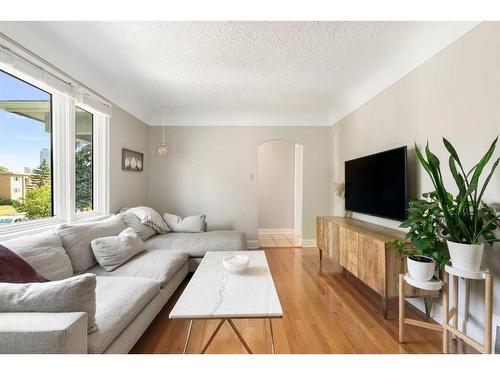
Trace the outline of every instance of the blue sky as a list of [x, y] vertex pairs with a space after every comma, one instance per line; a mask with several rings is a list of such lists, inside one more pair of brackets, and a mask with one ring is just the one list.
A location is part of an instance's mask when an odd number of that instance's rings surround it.
[[[23, 172], [24, 167], [37, 168], [40, 161], [40, 150], [45, 148], [50, 149], [50, 135], [44, 131], [44, 123], [6, 112], [0, 109], [0, 165], [9, 168], [10, 171], [17, 172]], [[50, 100], [50, 95], [39, 89], [0, 71], [0, 100]]]

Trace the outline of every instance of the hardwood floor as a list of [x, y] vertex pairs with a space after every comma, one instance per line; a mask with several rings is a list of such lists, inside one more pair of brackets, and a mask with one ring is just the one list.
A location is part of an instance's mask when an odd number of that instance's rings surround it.
[[[265, 250], [284, 313], [284, 319], [273, 319], [273, 329], [277, 353], [441, 353], [442, 344], [441, 333], [408, 326], [405, 331], [406, 344], [398, 344], [398, 311], [397, 300], [390, 300], [388, 317], [385, 321], [380, 314], [380, 297], [327, 258], [320, 263], [317, 249], [287, 248]], [[130, 353], [182, 353], [189, 321], [168, 320], [169, 312], [187, 283], [187, 279], [159, 314]], [[266, 320], [235, 320], [235, 323], [254, 353], [271, 353], [270, 327]], [[247, 353], [227, 323], [225, 323], [206, 353]], [[194, 321], [188, 353], [199, 353], [218, 323], [214, 321]], [[474, 353], [473, 349], [463, 343], [450, 340], [450, 353]], [[422, 319], [424, 315], [407, 303], [407, 317]]]

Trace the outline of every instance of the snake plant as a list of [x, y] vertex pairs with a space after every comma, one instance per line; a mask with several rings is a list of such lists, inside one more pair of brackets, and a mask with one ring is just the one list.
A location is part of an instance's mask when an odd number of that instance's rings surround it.
[[418, 159], [432, 181], [435, 190], [431, 192], [422, 194], [422, 198], [413, 200], [409, 204], [408, 217], [399, 227], [410, 228], [405, 238], [410, 240], [412, 248], [408, 247], [406, 241], [400, 240], [390, 242], [401, 255], [417, 254], [429, 256], [436, 260], [437, 265], [440, 269], [448, 262], [449, 258], [445, 240], [466, 244], [477, 244], [483, 242], [491, 244], [500, 241], [494, 234], [495, 230], [500, 227], [500, 216], [495, 213], [493, 209], [482, 200], [485, 191], [499, 163], [500, 157], [495, 160], [484, 182], [480, 185], [480, 178], [486, 166], [493, 156], [498, 138], [498, 136], [492, 143], [486, 153], [473, 168], [466, 172], [456, 150], [448, 140], [443, 137], [443, 142], [450, 155], [448, 164], [455, 183], [458, 189], [458, 194], [454, 196], [447, 190], [443, 181], [440, 162], [436, 155], [431, 152], [427, 142], [423, 153], [415, 143], [415, 148]]

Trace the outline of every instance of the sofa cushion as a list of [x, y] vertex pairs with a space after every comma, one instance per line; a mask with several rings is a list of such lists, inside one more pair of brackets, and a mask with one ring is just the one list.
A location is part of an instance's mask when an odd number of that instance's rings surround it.
[[156, 232], [161, 233], [166, 233], [170, 231], [169, 227], [168, 227], [161, 216], [157, 211], [150, 207], [142, 206], [137, 207], [128, 208], [128, 212], [134, 213], [140, 220], [144, 224], [153, 228]]
[[123, 276], [149, 278], [161, 282], [161, 289], [166, 285], [177, 272], [188, 260], [188, 253], [173, 253], [169, 251], [150, 251], [146, 250], [133, 258], [121, 266], [110, 272], [106, 271], [98, 265], [88, 270], [88, 272], [96, 274], [98, 276]]
[[92, 267], [97, 264], [91, 248], [91, 241], [97, 238], [111, 236], [115, 236], [127, 228], [119, 217], [115, 215], [103, 220], [77, 224], [62, 224], [56, 228], [56, 232], [59, 236], [68, 254], [75, 273], [80, 273]]
[[0, 283], [0, 312], [87, 312], [87, 319], [89, 333], [95, 330], [96, 294], [96, 276], [92, 274], [84, 274], [61, 280], [42, 283], [24, 283], [20, 284], [10, 283]]
[[156, 234], [157, 234], [156, 230], [151, 227], [146, 225], [142, 223], [138, 217], [134, 213], [125, 211], [117, 215], [122, 219], [126, 226], [133, 229], [139, 236], [143, 241], [145, 241]]
[[159, 234], [152, 237], [145, 242], [147, 250], [167, 250], [188, 253], [190, 257], [203, 257], [207, 251], [235, 251], [247, 249], [246, 236], [244, 233], [235, 231], [208, 231], [210, 232], [192, 233], [173, 233]]
[[113, 341], [142, 310], [159, 292], [160, 287], [160, 283], [147, 278], [131, 277], [97, 277], [96, 300], [97, 304], [96, 313], [96, 321], [98, 329], [88, 336], [88, 347], [89, 353], [102, 353]]
[[15, 252], [0, 244], [0, 282], [13, 283], [21, 283], [44, 282], [49, 281], [44, 278], [23, 258]]
[[33, 235], [25, 236], [10, 240], [1, 242], [1, 244], [17, 253], [21, 256], [41, 275], [46, 279], [53, 281], [67, 278], [73, 276], [73, 270], [70, 259], [62, 245], [61, 241], [53, 230]]
[[205, 228], [206, 219], [206, 215], [201, 215], [191, 216], [183, 218], [177, 215], [166, 213], [162, 216], [169, 228], [174, 232], [195, 233], [200, 232], [204, 232]]
[[145, 247], [144, 243], [132, 228], [127, 228], [116, 236], [98, 238], [91, 241], [91, 245], [93, 253], [99, 264], [105, 271], [112, 271], [126, 262], [136, 255], [144, 251]]

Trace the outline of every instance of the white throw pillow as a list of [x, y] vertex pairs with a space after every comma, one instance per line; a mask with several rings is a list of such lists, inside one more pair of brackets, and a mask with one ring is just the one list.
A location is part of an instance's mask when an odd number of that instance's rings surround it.
[[123, 221], [127, 227], [131, 228], [138, 234], [140, 238], [144, 241], [157, 234], [156, 230], [151, 227], [141, 223], [140, 219], [134, 213], [125, 211], [118, 214], [118, 215]]
[[96, 276], [93, 274], [83, 274], [61, 280], [39, 283], [0, 283], [0, 312], [86, 312], [88, 317], [88, 333], [92, 332], [97, 329], [95, 321], [96, 305]]
[[117, 236], [100, 238], [94, 239], [91, 243], [92, 250], [96, 259], [101, 267], [106, 271], [111, 271], [117, 268], [136, 255], [144, 251], [145, 249], [145, 244], [138, 235], [132, 228], [127, 228]]
[[190, 216], [185, 218], [179, 217], [181, 216], [165, 213], [163, 217], [169, 228], [174, 232], [180, 232], [191, 233], [204, 232], [206, 225], [206, 215], [200, 215]]

